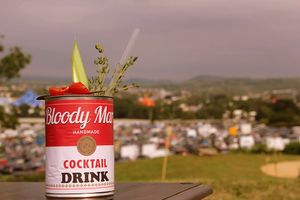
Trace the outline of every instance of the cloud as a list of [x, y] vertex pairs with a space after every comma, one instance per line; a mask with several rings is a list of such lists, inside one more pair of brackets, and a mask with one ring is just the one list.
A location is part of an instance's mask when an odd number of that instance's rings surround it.
[[153, 1], [124, 0], [120, 2], [91, 0], [87, 1], [74, 0], [30, 1], [17, 1], [3, 0], [0, 9], [0, 15], [1, 33], [6, 35], [4, 43], [8, 45], [19, 45], [27, 52], [31, 53], [33, 58], [31, 65], [24, 70], [24, 75], [34, 75], [70, 77], [70, 57], [74, 38], [78, 39], [83, 59], [90, 74], [94, 74], [93, 59], [96, 55], [93, 47], [96, 42], [100, 42], [104, 44], [108, 56], [112, 59], [111, 63], [117, 63], [135, 26], [142, 30], [133, 53], [140, 58], [138, 64], [129, 72], [128, 76], [158, 79], [169, 79], [180, 80], [190, 78], [196, 75], [203, 74], [234, 76], [300, 76], [300, 68], [296, 67], [300, 64], [299, 49], [300, 14], [298, 1], [267, 0], [263, 1], [255, 0], [221, 0], [183, 1], [179, 0]]

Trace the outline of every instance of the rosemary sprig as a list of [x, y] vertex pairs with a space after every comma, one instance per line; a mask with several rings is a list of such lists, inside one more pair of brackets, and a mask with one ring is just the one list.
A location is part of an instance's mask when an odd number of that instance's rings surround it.
[[105, 87], [105, 81], [106, 75], [108, 75], [110, 71], [110, 69], [108, 59], [104, 54], [104, 50], [102, 46], [98, 44], [94, 46], [98, 50], [99, 54], [99, 58], [98, 56], [94, 61], [94, 63], [98, 66], [97, 73], [98, 71], [98, 76], [97, 78], [93, 77], [89, 79], [90, 83], [90, 91], [95, 95], [99, 95], [112, 96], [121, 90], [125, 91], [131, 88], [135, 88], [140, 86], [134, 83], [127, 85], [122, 85], [124, 75], [128, 68], [134, 65], [138, 57], [134, 57], [132, 56], [128, 59], [126, 63], [122, 65], [118, 64], [117, 68], [115, 69], [111, 79], [107, 87]]
[[122, 88], [125, 92], [126, 91], [130, 89], [131, 88], [139, 88], [140, 86], [135, 83], [132, 83], [128, 85], [123, 85]]
[[99, 53], [99, 57], [98, 57], [94, 60], [94, 64], [96, 64], [98, 68], [97, 70], [98, 74], [98, 77], [96, 78], [92, 77], [89, 81], [90, 81], [90, 91], [97, 91], [96, 95], [104, 95], [105, 91], [105, 87], [104, 87], [106, 75], [108, 74], [110, 70], [109, 66], [109, 62], [108, 58], [104, 55], [104, 50], [102, 46], [98, 44], [96, 44], [95, 47], [97, 49]]
[[105, 95], [107, 96], [111, 96], [119, 91], [119, 87], [121, 86], [123, 80], [122, 80], [127, 69], [133, 65], [135, 65], [134, 64], [138, 57], [133, 57], [131, 56], [127, 61], [126, 63], [121, 66], [119, 65], [117, 69], [115, 71], [109, 84], [107, 90], [106, 88]]

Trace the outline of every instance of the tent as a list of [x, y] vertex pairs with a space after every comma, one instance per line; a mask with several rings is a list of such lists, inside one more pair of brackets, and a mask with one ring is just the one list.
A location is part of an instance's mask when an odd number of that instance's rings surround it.
[[19, 106], [23, 104], [26, 104], [32, 107], [41, 106], [43, 105], [43, 102], [41, 101], [36, 100], [37, 96], [38, 96], [35, 92], [31, 90], [27, 90], [21, 97], [14, 102], [13, 101], [12, 105], [17, 106]]

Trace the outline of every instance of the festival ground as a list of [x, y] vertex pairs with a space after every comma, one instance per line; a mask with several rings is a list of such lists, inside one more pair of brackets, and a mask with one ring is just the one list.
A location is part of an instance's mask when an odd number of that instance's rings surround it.
[[[283, 199], [288, 200], [294, 200], [299, 199], [300, 189], [300, 178], [289, 179], [287, 178], [277, 178], [265, 175], [260, 168], [265, 164], [284, 161], [300, 161], [300, 156], [277, 155], [231, 154], [209, 157], [187, 156], [173, 156], [169, 157], [167, 174], [166, 178], [168, 182], [200, 182], [211, 185], [215, 193], [206, 199], [211, 200], [216, 200], [220, 199], [227, 200], [254, 199], [258, 200], [267, 199], [279, 200]], [[118, 163], [116, 165], [116, 177], [117, 181], [150, 181], [159, 182], [161, 178], [162, 157], [157, 159], [148, 159]], [[28, 180], [26, 181], [42, 180], [43, 176], [28, 175], [24, 176], [18, 176], [14, 177], [10, 176], [1, 176], [1, 180]]]
[[[206, 199], [211, 200], [216, 200], [253, 199], [260, 200], [267, 199], [280, 200], [284, 199], [289, 200], [299, 199], [300, 189], [300, 178], [294, 179], [290, 179], [276, 178], [266, 175], [261, 172], [260, 167], [270, 162], [278, 162], [288, 160], [300, 160], [300, 156], [274, 155], [233, 154], [231, 154], [209, 157], [183, 156], [170, 156], [167, 175], [167, 181], [182, 182], [182, 181], [197, 182], [202, 182], [211, 185], [215, 193]], [[151, 160], [140, 160], [133, 162], [118, 164], [116, 170], [118, 180], [127, 181], [160, 181], [160, 176], [162, 159], [155, 159]]]

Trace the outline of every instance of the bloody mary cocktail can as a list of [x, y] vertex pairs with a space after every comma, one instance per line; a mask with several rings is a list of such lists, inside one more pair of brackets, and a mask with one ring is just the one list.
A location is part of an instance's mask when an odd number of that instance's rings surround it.
[[50, 96], [45, 98], [45, 118], [46, 140], [46, 196], [53, 197], [86, 197], [105, 196], [112, 195], [114, 191], [114, 157], [113, 134], [113, 99], [110, 97], [106, 97], [86, 95], [72, 96]]

